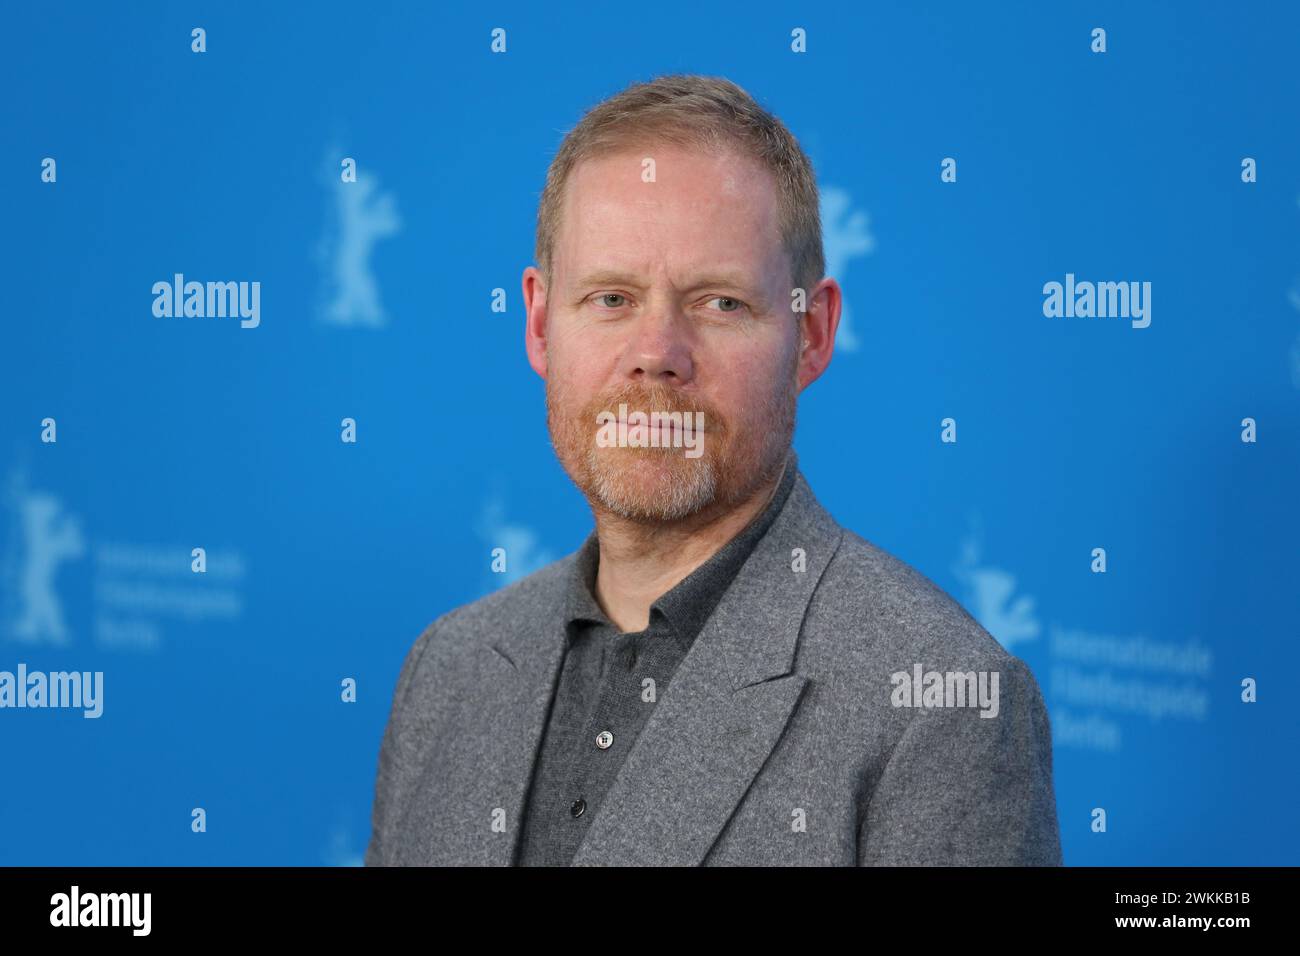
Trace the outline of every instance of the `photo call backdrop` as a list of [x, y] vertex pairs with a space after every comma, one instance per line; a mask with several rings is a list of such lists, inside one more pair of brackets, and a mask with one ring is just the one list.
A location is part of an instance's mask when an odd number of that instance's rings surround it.
[[[817, 168], [828, 269], [846, 291], [835, 356], [827, 373], [801, 396], [795, 446], [813, 491], [839, 522], [927, 574], [1035, 672], [1051, 714], [1059, 822], [1067, 865], [1300, 864], [1296, 811], [1300, 596], [1300, 5], [1292, 3], [550, 4], [86, 2], [6, 5], [0, 43], [4, 104], [0, 175], [7, 305], [0, 354], [0, 671], [102, 673], [97, 708], [0, 708], [0, 863], [12, 865], [359, 865], [367, 842], [378, 749], [401, 660], [428, 622], [575, 550], [591, 529], [591, 513], [551, 452], [541, 380], [525, 362], [520, 272], [532, 262], [537, 202], [554, 149], [587, 108], [633, 82], [671, 72], [731, 78], [787, 123]], [[241, 313], [191, 316], [155, 284], [236, 282]]]

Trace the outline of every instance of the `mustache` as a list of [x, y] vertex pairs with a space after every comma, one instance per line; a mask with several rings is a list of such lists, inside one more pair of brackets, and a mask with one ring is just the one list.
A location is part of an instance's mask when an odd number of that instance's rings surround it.
[[711, 404], [667, 386], [652, 386], [626, 385], [589, 402], [583, 412], [583, 419], [594, 422], [600, 411], [617, 412], [619, 405], [624, 403], [630, 411], [661, 412], [703, 413], [705, 423], [716, 426], [718, 430], [726, 423]]

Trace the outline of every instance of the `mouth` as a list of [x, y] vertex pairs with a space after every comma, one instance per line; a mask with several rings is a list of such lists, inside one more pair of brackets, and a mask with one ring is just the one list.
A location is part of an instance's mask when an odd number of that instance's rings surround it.
[[[648, 432], [657, 432], [662, 434], [689, 433], [693, 435], [705, 433], [709, 430], [702, 426], [688, 425], [678, 425], [670, 421], [661, 422], [656, 424], [647, 421], [634, 424], [630, 424], [627, 418], [621, 417], [617, 419], [617, 424], [620, 429], [644, 428]], [[691, 413], [683, 413], [684, 416]]]

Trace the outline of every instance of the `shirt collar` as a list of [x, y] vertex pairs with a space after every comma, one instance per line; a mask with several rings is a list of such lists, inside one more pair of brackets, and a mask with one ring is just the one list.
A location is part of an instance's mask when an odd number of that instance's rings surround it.
[[[793, 487], [797, 472], [797, 457], [791, 448], [787, 456], [784, 473], [767, 506], [740, 532], [706, 561], [651, 605], [651, 624], [656, 613], [666, 618], [683, 649], [687, 650], [748, 558], [782, 509]], [[594, 596], [599, 559], [599, 539], [593, 530], [580, 549], [571, 574], [566, 613], [566, 625], [582, 621], [604, 624], [618, 630], [601, 609]]]

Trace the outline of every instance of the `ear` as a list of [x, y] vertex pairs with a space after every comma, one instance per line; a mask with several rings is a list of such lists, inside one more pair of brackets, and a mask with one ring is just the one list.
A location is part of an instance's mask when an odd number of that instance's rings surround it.
[[525, 339], [526, 351], [529, 363], [536, 373], [544, 379], [547, 377], [547, 342], [546, 338], [547, 324], [546, 290], [544, 276], [537, 268], [530, 266], [524, 270], [522, 278], [522, 290], [526, 309], [525, 326]]
[[800, 321], [801, 342], [797, 373], [800, 392], [822, 375], [830, 363], [834, 349], [834, 342], [839, 323], [842, 306], [842, 292], [835, 279], [826, 276], [813, 290], [809, 296], [807, 310]]

